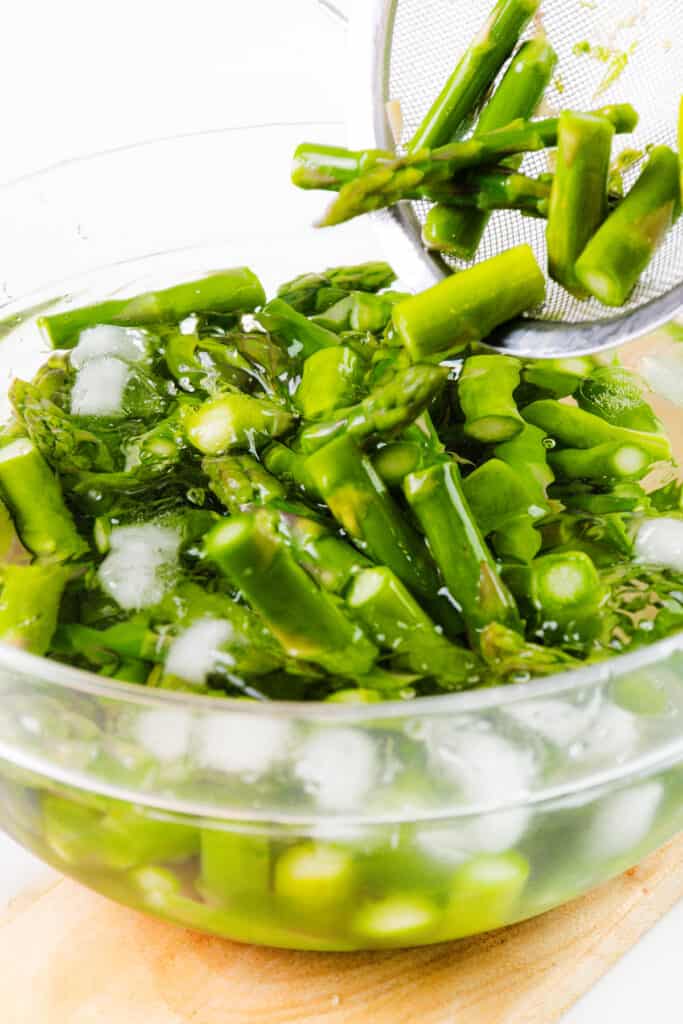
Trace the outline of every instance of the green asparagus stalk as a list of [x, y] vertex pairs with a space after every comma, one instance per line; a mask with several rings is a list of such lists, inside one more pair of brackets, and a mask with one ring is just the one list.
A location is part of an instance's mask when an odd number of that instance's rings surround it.
[[176, 333], [169, 337], [164, 346], [164, 357], [167, 368], [183, 390], [191, 393], [199, 390], [214, 394], [228, 387], [234, 387], [241, 390], [251, 390], [255, 385], [265, 391], [273, 391], [268, 377], [256, 369], [227, 339], [217, 340], [202, 338], [195, 334]]
[[249, 602], [259, 613], [290, 656], [319, 664], [328, 671], [342, 675], [361, 675], [369, 671], [376, 658], [377, 650], [360, 629], [352, 624], [330, 597], [318, 589], [304, 570], [297, 565], [284, 540], [271, 529], [268, 517], [257, 513], [233, 517], [215, 528], [205, 540], [206, 555], [238, 586]]
[[276, 499], [285, 499], [287, 491], [280, 482], [273, 476], [251, 455], [243, 454], [234, 456], [206, 457], [202, 460], [202, 468], [209, 480], [209, 488], [228, 511], [235, 514], [245, 511], [255, 505], [264, 505]]
[[342, 297], [332, 305], [327, 307], [325, 311], [312, 317], [313, 322], [327, 330], [339, 334], [350, 330], [351, 320], [351, 314], [354, 303], [353, 296], [348, 293], [342, 293]]
[[617, 513], [646, 511], [650, 505], [650, 497], [638, 483], [621, 482], [610, 485], [610, 489], [603, 493], [595, 493], [592, 485], [578, 486], [573, 482], [565, 485], [558, 484], [552, 488], [552, 497], [561, 501], [569, 512], [582, 512], [590, 516], [604, 516]]
[[497, 622], [493, 622], [483, 628], [480, 635], [480, 652], [485, 663], [501, 678], [520, 682], [532, 677], [551, 675], [559, 671], [581, 666], [581, 662], [557, 647], [543, 646], [526, 641], [521, 634]]
[[409, 474], [425, 466], [424, 448], [414, 440], [398, 440], [389, 443], [380, 448], [374, 455], [372, 459], [374, 469], [389, 488], [401, 487], [404, 478]]
[[262, 452], [262, 461], [267, 470], [278, 479], [302, 491], [305, 496], [315, 501], [322, 501], [321, 496], [311, 475], [306, 466], [307, 456], [293, 450], [278, 442], [273, 442]]
[[415, 593], [426, 599], [433, 599], [439, 589], [439, 579], [421, 537], [404, 519], [399, 508], [374, 470], [369, 459], [363, 455], [351, 436], [344, 436], [332, 442], [308, 458], [307, 467], [324, 499], [338, 522], [363, 552], [375, 561], [388, 567]]
[[662, 426], [643, 394], [644, 385], [635, 374], [620, 366], [614, 365], [595, 369], [590, 375], [582, 380], [576, 392], [576, 400], [581, 408], [617, 426], [648, 432], [661, 432]]
[[413, 361], [445, 356], [467, 343], [484, 339], [498, 326], [543, 301], [545, 293], [545, 281], [529, 246], [522, 245], [494, 257], [449, 278], [427, 290], [399, 304], [394, 311], [394, 324]]
[[498, 0], [483, 26], [462, 57], [409, 143], [409, 151], [414, 152], [426, 147], [438, 146], [462, 134], [476, 108], [512, 51], [524, 29], [538, 9], [540, 0]]
[[[559, 119], [553, 118], [537, 121], [516, 121], [504, 128], [434, 149], [424, 149], [389, 162], [369, 163], [369, 169], [342, 186], [322, 221], [322, 226], [332, 226], [368, 212], [391, 206], [403, 199], [427, 194], [443, 199], [447, 193], [438, 194], [437, 189], [447, 188], [456, 176], [483, 165], [498, 164], [510, 157], [555, 146], [558, 140]], [[600, 108], [598, 113], [615, 125], [615, 131], [631, 131], [638, 117], [629, 105]]]
[[[395, 279], [395, 274], [389, 264], [381, 260], [357, 265], [330, 268], [322, 274], [307, 273], [281, 285], [278, 289], [277, 296], [299, 312], [307, 316], [321, 311], [318, 307], [318, 302], [321, 292], [325, 289], [336, 289], [340, 292], [339, 299], [348, 292], [358, 291], [370, 293], [376, 292], [391, 285]], [[336, 150], [342, 157], [343, 162], [343, 150]]]
[[522, 412], [523, 417], [528, 422], [540, 428], [562, 445], [570, 448], [589, 449], [602, 444], [619, 443], [640, 448], [651, 456], [652, 460], [671, 460], [672, 454], [670, 442], [665, 436], [654, 433], [622, 427], [609, 423], [597, 416], [580, 408], [564, 405], [552, 400], [540, 400], [526, 407]]
[[124, 451], [126, 456], [125, 471], [140, 483], [162, 477], [175, 468], [180, 462], [188, 446], [185, 438], [184, 423], [189, 412], [196, 407], [193, 402], [183, 398], [169, 416], [161, 420], [146, 432], [134, 438], [125, 445]]
[[544, 643], [561, 643], [567, 646], [581, 645], [592, 638], [600, 628], [600, 610], [606, 598], [606, 589], [590, 557], [584, 551], [568, 551], [544, 555], [532, 562], [530, 566], [509, 568], [505, 574], [505, 579], [530, 617], [536, 636]]
[[366, 632], [377, 645], [398, 655], [412, 671], [428, 676], [435, 676], [453, 689], [467, 688], [481, 681], [481, 668], [476, 657], [469, 651], [449, 641], [438, 628], [395, 574], [387, 567], [372, 567], [356, 575], [346, 598], [347, 604]]
[[280, 406], [266, 400], [253, 397], [240, 393], [232, 393], [209, 400], [188, 414], [185, 420], [185, 430], [188, 441], [203, 454], [217, 455], [236, 449], [248, 449], [252, 451], [261, 447], [269, 440], [288, 432], [295, 422], [293, 415]]
[[395, 434], [413, 422], [423, 411], [442, 388], [448, 376], [447, 368], [417, 364], [394, 374], [386, 384], [376, 388], [357, 405], [337, 410], [333, 418], [306, 426], [300, 432], [298, 441], [302, 451], [308, 453], [316, 451], [335, 439], [346, 436], [358, 442], [362, 442], [375, 435], [384, 436]]
[[282, 341], [291, 357], [300, 357], [305, 359], [324, 348], [338, 345], [337, 336], [298, 312], [281, 299], [273, 299], [256, 316], [257, 321], [278, 340]]
[[459, 381], [458, 394], [462, 411], [465, 417], [465, 435], [482, 443], [500, 443], [508, 440], [521, 432], [525, 423], [517, 408], [513, 395], [520, 382], [521, 362], [513, 357], [497, 355], [475, 355], [466, 359]]
[[162, 662], [168, 643], [162, 635], [153, 631], [146, 623], [122, 622], [104, 629], [97, 629], [77, 623], [64, 623], [57, 627], [51, 646], [53, 652], [64, 656], [85, 658], [91, 665], [102, 666], [114, 660], [140, 660], [144, 662]]
[[276, 899], [287, 909], [298, 914], [322, 916], [329, 925], [331, 915], [344, 913], [354, 901], [354, 893], [359, 881], [356, 862], [351, 852], [330, 844], [319, 842], [307, 842], [292, 846], [282, 852], [275, 865], [273, 886]]
[[[396, 158], [390, 150], [352, 150], [337, 146], [330, 146], [314, 143], [302, 143], [295, 150], [291, 173], [291, 180], [294, 185], [305, 190], [316, 189], [324, 189], [337, 191], [344, 185], [354, 180], [366, 171], [382, 163], [390, 163]], [[308, 311], [302, 307], [301, 312]]]
[[547, 393], [537, 397], [549, 397], [560, 398], [569, 396], [574, 394], [580, 386], [582, 381], [594, 371], [597, 365], [592, 356], [541, 360], [525, 364], [522, 374], [524, 383]]
[[114, 467], [113, 455], [103, 440], [91, 431], [79, 427], [72, 418], [56, 404], [42, 394], [40, 388], [16, 378], [10, 387], [9, 395], [17, 415], [23, 424], [30, 439], [52, 468], [63, 473], [83, 470], [102, 471], [111, 471]]
[[5, 565], [1, 572], [2, 588], [0, 595], [0, 642], [16, 647], [37, 655], [45, 655], [49, 649], [56, 626], [62, 595], [70, 574], [66, 567], [59, 565]]
[[370, 566], [370, 561], [352, 546], [330, 532], [328, 527], [312, 519], [286, 512], [279, 512], [277, 519], [277, 528], [280, 534], [285, 537], [293, 552], [298, 563], [324, 591], [342, 595], [351, 581], [357, 574]]
[[496, 621], [516, 627], [519, 622], [514, 600], [498, 575], [496, 566], [464, 496], [458, 468], [454, 462], [442, 463], [410, 475], [404, 481], [404, 493], [428, 540], [430, 548], [452, 598], [460, 609], [468, 629], [472, 645], [477, 648], [479, 631], [489, 622]]
[[521, 515], [534, 520], [544, 517], [548, 509], [547, 501], [537, 505], [538, 489], [534, 481], [521, 474], [509, 464], [497, 458], [492, 458], [483, 463], [462, 481], [462, 490], [483, 537], [498, 530]]
[[547, 461], [548, 450], [545, 444], [546, 432], [540, 428], [527, 423], [521, 432], [510, 440], [496, 446], [494, 450], [494, 456], [506, 463], [514, 470], [518, 478], [522, 478], [535, 506], [547, 511], [547, 488], [555, 479]]
[[559, 118], [557, 160], [550, 202], [547, 231], [548, 265], [550, 276], [578, 298], [586, 298], [587, 293], [578, 280], [575, 269], [576, 261], [607, 215], [607, 184], [614, 127], [606, 118], [564, 110]]
[[86, 542], [79, 536], [70, 513], [64, 502], [59, 484], [40, 454], [29, 439], [21, 438], [0, 449], [0, 490], [11, 512], [23, 544], [36, 556], [46, 560], [59, 562], [82, 556], [88, 549]]
[[639, 480], [647, 474], [653, 463], [653, 458], [646, 450], [633, 444], [618, 442], [608, 442], [588, 449], [567, 449], [550, 452], [548, 457], [550, 465], [558, 479], [563, 481], [584, 480], [600, 482], [610, 481]]
[[535, 525], [535, 521], [531, 516], [524, 514], [506, 521], [491, 537], [491, 543], [498, 558], [505, 561], [528, 563], [537, 556], [542, 547], [542, 535]]
[[340, 345], [320, 350], [307, 358], [304, 364], [301, 382], [295, 394], [295, 400], [305, 420], [318, 419], [331, 415], [336, 409], [351, 405], [359, 399], [362, 393], [366, 367], [365, 362], [351, 348]]
[[649, 160], [636, 183], [627, 196], [588, 243], [576, 264], [576, 276], [585, 289], [602, 303], [609, 306], [623, 306], [670, 226], [680, 203], [680, 169], [677, 155], [666, 146], [658, 146], [652, 150]]
[[181, 284], [159, 291], [146, 293], [127, 299], [109, 301], [39, 318], [38, 323], [46, 337], [55, 348], [71, 347], [76, 344], [80, 332], [86, 328], [102, 324], [116, 324], [122, 326], [138, 326], [169, 322], [179, 322], [192, 313], [204, 312], [225, 313], [250, 312], [265, 303], [265, 293], [257, 277], [247, 267], [214, 272], [198, 280]]
[[23, 545], [9, 511], [4, 503], [0, 502], [0, 566], [11, 565], [22, 565], [30, 563], [32, 559], [31, 554]]
[[[480, 115], [474, 134], [484, 133], [502, 128], [519, 118], [530, 118], [534, 113], [550, 81], [557, 62], [557, 56], [544, 34], [522, 44], [514, 56], [498, 87]], [[423, 238], [428, 247], [468, 260], [475, 256], [489, 219], [488, 212], [452, 209], [438, 204], [429, 211], [423, 230]], [[524, 177], [511, 174], [511, 179]], [[513, 162], [518, 166], [519, 160]]]

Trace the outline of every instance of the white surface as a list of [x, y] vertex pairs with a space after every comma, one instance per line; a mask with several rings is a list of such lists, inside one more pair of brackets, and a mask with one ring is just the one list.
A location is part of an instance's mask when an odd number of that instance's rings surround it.
[[[150, 138], [235, 125], [290, 120], [340, 121], [345, 116], [345, 77], [353, 73], [336, 20], [309, 0], [192, 0], [121, 0], [116, 4], [94, 4], [89, 0], [8, 0], [3, 6], [3, 55], [0, 64], [0, 94], [8, 100], [3, 105], [3, 139], [1, 177], [5, 180], [57, 160]], [[641, 1024], [645, 1019], [665, 1024], [681, 1021], [679, 998], [680, 949], [683, 943], [683, 908], [682, 904], [648, 935], [603, 981], [568, 1014], [562, 1024]], [[49, 876], [49, 871], [0, 834], [0, 903]], [[349, 0], [332, 0], [338, 7], [349, 6]]]

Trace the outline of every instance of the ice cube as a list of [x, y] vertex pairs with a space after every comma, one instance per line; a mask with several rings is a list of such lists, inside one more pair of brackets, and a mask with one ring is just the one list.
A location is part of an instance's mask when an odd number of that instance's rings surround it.
[[376, 784], [379, 772], [379, 760], [377, 748], [369, 737], [351, 728], [332, 728], [320, 730], [305, 740], [299, 751], [295, 774], [309, 794], [314, 797], [321, 808], [333, 810], [359, 809], [363, 800]]

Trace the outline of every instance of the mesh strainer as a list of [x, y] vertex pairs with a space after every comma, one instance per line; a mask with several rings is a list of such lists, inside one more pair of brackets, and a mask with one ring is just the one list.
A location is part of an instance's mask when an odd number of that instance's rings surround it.
[[[544, 100], [546, 116], [563, 108], [590, 109], [610, 103], [633, 102], [642, 118], [635, 134], [615, 137], [615, 156], [625, 148], [644, 149], [647, 145], [664, 143], [675, 148], [679, 98], [683, 89], [683, 12], [679, 0], [545, 0], [541, 23], [559, 55], [558, 72]], [[353, 26], [353, 51], [361, 60], [358, 90], [350, 117], [353, 145], [391, 147], [394, 142], [386, 113], [387, 102], [398, 101], [403, 117], [403, 141], [410, 138], [461, 54], [487, 17], [492, 0], [360, 0]], [[580, 302], [550, 281], [545, 303], [530, 316], [504, 328], [494, 339], [495, 344], [523, 355], [550, 356], [591, 352], [637, 337], [672, 319], [683, 307], [683, 221], [681, 217], [644, 274], [627, 305], [618, 314], [594, 300]], [[423, 286], [466, 264], [424, 252], [420, 231], [429, 205], [418, 201], [375, 217], [384, 232], [394, 232], [389, 244], [399, 261], [407, 246], [412, 249], [413, 279], [418, 258]], [[478, 261], [525, 241], [532, 246], [542, 267], [546, 265], [545, 223], [506, 210], [493, 216], [477, 256]], [[522, 169], [533, 175], [549, 169], [548, 152], [528, 155]], [[636, 180], [636, 166], [624, 175], [627, 188]]]

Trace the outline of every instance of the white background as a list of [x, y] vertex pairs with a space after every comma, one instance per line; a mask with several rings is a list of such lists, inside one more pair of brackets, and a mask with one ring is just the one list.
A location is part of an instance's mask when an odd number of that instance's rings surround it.
[[[0, 96], [2, 100], [2, 136], [0, 180], [7, 180], [35, 168], [74, 156], [146, 139], [222, 127], [282, 121], [342, 121], [346, 114], [346, 99], [354, 73], [352, 54], [347, 56], [343, 24], [311, 0], [117, 0], [117, 4], [83, 0], [3, 0], [1, 20]], [[683, 904], [674, 911], [587, 996], [568, 1014], [562, 1024], [642, 1024], [646, 1019], [666, 1024], [682, 1021], [678, 982], [683, 941]], [[0, 835], [0, 904], [42, 876], [45, 869]], [[337, 7], [347, 9], [351, 0], [331, 0]]]

